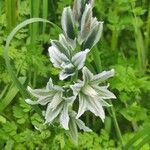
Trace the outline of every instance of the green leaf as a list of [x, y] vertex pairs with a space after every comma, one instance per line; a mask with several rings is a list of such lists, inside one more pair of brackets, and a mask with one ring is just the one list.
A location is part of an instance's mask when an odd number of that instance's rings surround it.
[[0, 115], [0, 123], [6, 123], [6, 118], [4, 118], [4, 117]]
[[[0, 112], [2, 113], [5, 109], [12, 101], [19, 91], [19, 89], [13, 84], [12, 84], [9, 89], [5, 97], [1, 100], [0, 107]], [[19, 78], [19, 82], [21, 82], [21, 84], [24, 84], [26, 80], [26, 77], [21, 77], [23, 78]]]

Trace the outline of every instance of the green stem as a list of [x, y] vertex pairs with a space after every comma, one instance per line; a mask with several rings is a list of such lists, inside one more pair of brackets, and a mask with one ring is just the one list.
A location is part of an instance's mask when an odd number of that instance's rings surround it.
[[[109, 103], [113, 106], [110, 107], [112, 117], [114, 124], [114, 125], [116, 132], [118, 138], [123, 148], [123, 140], [122, 136], [118, 123], [116, 115], [112, 102]], [[117, 30], [116, 23], [114, 25], [115, 28], [112, 32], [111, 48], [113, 50], [115, 50], [117, 46], [118, 40], [119, 31]], [[115, 16], [117, 16], [118, 8], [116, 3], [114, 11]]]
[[98, 48], [97, 47], [93, 49], [92, 50], [92, 54], [95, 65], [98, 72], [101, 72], [102, 71], [102, 67], [101, 63], [100, 54]]
[[[43, 14], [42, 15], [44, 19], [47, 19], [48, 15], [48, 0], [43, 0]], [[42, 28], [43, 35], [45, 33], [46, 29], [46, 23], [43, 23], [43, 30]]]
[[112, 33], [112, 38], [111, 47], [113, 51], [116, 50], [118, 39], [118, 31], [117, 30], [113, 30]]
[[[31, 13], [31, 18], [36, 17], [38, 18], [39, 17], [40, 9], [40, 0], [36, 0], [36, 4], [34, 0], [32, 0], [30, 1]], [[31, 24], [31, 31], [30, 32], [31, 36], [31, 40], [32, 48], [34, 48], [34, 44], [36, 43], [37, 38], [39, 34], [39, 23], [33, 24], [35, 23]]]
[[112, 106], [110, 108], [112, 113], [112, 117], [113, 119], [114, 125], [116, 132], [117, 135], [120, 142], [123, 148], [124, 144], [123, 146], [123, 140], [121, 132], [117, 121], [116, 115], [112, 102], [111, 103]]
[[36, 69], [34, 69], [33, 78], [33, 86], [35, 89], [36, 85], [37, 75]]
[[5, 0], [6, 12], [6, 14], [7, 18], [6, 16], [7, 24], [7, 30], [9, 31], [16, 25], [17, 17], [17, 0]]
[[[112, 50], [115, 51], [117, 47], [118, 42], [118, 38], [119, 32], [117, 25], [118, 27], [118, 20], [117, 22], [115, 21], [113, 25], [114, 28], [112, 30], [112, 34], [111, 47]], [[114, 2], [114, 11], [113, 9], [114, 13], [113, 11], [114, 17], [114, 18], [118, 18], [118, 11], [119, 5], [118, 7], [118, 2], [116, 2], [118, 1]]]
[[6, 85], [2, 91], [0, 95], [0, 101], [2, 98], [5, 94], [9, 86], [10, 85]]
[[145, 47], [146, 53], [148, 56], [147, 52], [148, 54], [148, 50], [150, 39], [150, 6], [149, 4], [148, 12], [147, 21], [146, 30], [145, 43]]
[[[146, 55], [144, 43], [143, 37], [141, 31], [139, 24], [138, 18], [134, 12], [133, 10], [133, 20], [134, 33], [136, 45], [138, 58], [139, 67], [141, 74], [144, 74], [146, 66]], [[131, 5], [132, 11], [134, 8], [135, 7], [133, 3], [131, 3]]]

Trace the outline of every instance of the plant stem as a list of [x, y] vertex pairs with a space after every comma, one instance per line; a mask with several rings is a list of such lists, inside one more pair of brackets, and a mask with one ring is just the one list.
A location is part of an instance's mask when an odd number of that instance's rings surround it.
[[12, 28], [16, 25], [17, 17], [17, 0], [5, 0], [6, 12], [6, 14], [7, 18], [6, 16], [7, 24], [7, 30], [10, 31], [12, 30], [10, 29], [14, 29]]
[[[44, 19], [47, 19], [48, 15], [48, 0], [43, 0], [43, 14], [42, 14]], [[43, 23], [43, 30], [42, 28], [43, 35], [45, 33], [46, 29], [46, 23]]]
[[146, 53], [148, 56], [147, 52], [148, 54], [148, 50], [150, 39], [150, 6], [149, 4], [148, 12], [147, 21], [146, 30], [145, 43], [145, 47]]
[[[40, 0], [36, 0], [36, 4], [34, 0], [32, 0], [30, 1], [31, 13], [31, 18], [35, 17], [39, 17], [39, 16], [40, 10], [39, 12], [40, 6]], [[39, 24], [38, 23], [34, 24], [34, 22], [31, 26], [31, 31], [30, 32], [31, 36], [31, 40], [32, 48], [34, 48], [34, 43], [35, 45], [39, 32]]]
[[[112, 102], [109, 103], [113, 106], [110, 107], [112, 117], [114, 124], [114, 125], [116, 132], [118, 138], [123, 148], [124, 144], [123, 146], [123, 140], [122, 136], [118, 123], [114, 108], [113, 104], [112, 103]], [[118, 40], [119, 31], [117, 29], [116, 24], [114, 24], [115, 29], [112, 31], [112, 34], [111, 47], [112, 50], [115, 50], [117, 46]], [[117, 17], [118, 8], [117, 5], [119, 4], [116, 3], [114, 11], [115, 16]]]
[[118, 124], [115, 112], [112, 102], [109, 103], [113, 106], [110, 107], [112, 113], [112, 117], [113, 119], [114, 125], [116, 132], [117, 135], [120, 142], [123, 148], [124, 144], [123, 146], [123, 140], [121, 132]]
[[[117, 26], [118, 22], [114, 21], [112, 33], [111, 47], [112, 50], [115, 51], [117, 47], [118, 40], [119, 30], [117, 29], [118, 27]], [[114, 18], [118, 18], [118, 2], [116, 2], [118, 1], [114, 2], [114, 8], [113, 15], [114, 13]]]
[[[144, 43], [143, 37], [141, 31], [139, 24], [139, 22], [138, 18], [134, 12], [133, 10], [133, 21], [134, 33], [136, 45], [138, 58], [139, 68], [141, 73], [144, 74], [146, 66], [146, 55]], [[134, 5], [132, 2], [131, 5], [132, 10], [134, 9]]]
[[37, 75], [37, 72], [35, 68], [34, 71], [33, 76], [34, 74], [33, 79], [33, 86], [35, 89], [36, 85]]
[[0, 101], [2, 98], [5, 94], [9, 86], [10, 85], [6, 85], [2, 91], [0, 95]]
[[116, 29], [112, 31], [112, 40], [111, 47], [113, 51], [116, 50], [118, 39], [118, 31]]
[[98, 73], [102, 71], [102, 67], [101, 62], [99, 51], [97, 47], [96, 47], [92, 50], [92, 54], [95, 65], [98, 72]]

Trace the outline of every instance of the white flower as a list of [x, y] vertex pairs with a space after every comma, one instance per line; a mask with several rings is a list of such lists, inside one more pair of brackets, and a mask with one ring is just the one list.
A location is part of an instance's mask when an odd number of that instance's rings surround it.
[[80, 20], [82, 16], [82, 13], [83, 15], [85, 8], [86, 10], [85, 6], [88, 4], [89, 5], [90, 4], [93, 9], [94, 4], [94, 0], [85, 0], [87, 1], [81, 0], [74, 0], [73, 11], [73, 13], [75, 20], [77, 23], [81, 21]]
[[50, 124], [54, 122], [56, 120], [54, 119], [59, 119], [59, 121], [63, 128], [67, 130], [70, 128], [68, 128], [69, 118], [68, 109], [72, 104], [75, 99], [75, 96], [67, 97], [68, 98], [64, 97], [63, 96], [64, 89], [63, 88], [59, 86], [53, 85], [51, 78], [47, 84], [46, 89], [32, 89], [29, 87], [28, 86], [28, 91], [35, 97], [39, 100], [36, 101], [33, 101], [29, 99], [24, 100], [29, 104], [33, 105], [38, 104], [43, 105], [47, 105], [47, 108], [45, 114], [44, 113], [45, 119], [45, 123], [49, 123]]
[[50, 102], [51, 102], [53, 98], [57, 97], [57, 96], [62, 94], [63, 90], [64, 91], [62, 87], [55, 85], [53, 85], [52, 80], [50, 77], [48, 84], [47, 82], [47, 85], [45, 89], [33, 89], [28, 86], [27, 88], [30, 93], [39, 100], [35, 101], [33, 101], [29, 99], [26, 99], [26, 102], [33, 105], [36, 104], [45, 105]]
[[60, 76], [59, 75], [60, 80], [63, 80], [70, 76], [73, 76], [75, 73], [76, 69], [79, 70], [83, 67], [85, 62], [87, 53], [91, 50], [87, 49], [83, 51], [77, 53], [71, 56], [71, 58], [68, 58], [62, 51], [58, 49], [59, 48], [55, 46], [51, 46], [50, 48], [49, 46], [48, 52], [49, 50], [50, 59], [54, 66], [55, 67], [59, 68], [61, 69]]
[[87, 110], [89, 110], [97, 116], [99, 116], [104, 122], [105, 116], [103, 106], [111, 106], [106, 102], [103, 100], [107, 99], [116, 98], [114, 94], [107, 89], [109, 87], [107, 86], [100, 86], [98, 85], [114, 75], [114, 71], [113, 69], [110, 71], [105, 71], [99, 74], [95, 75], [93, 75], [85, 66], [82, 70], [83, 76], [83, 81], [80, 81], [71, 86], [72, 89], [74, 94], [79, 96], [79, 108], [78, 113], [76, 117], [78, 118]]
[[74, 40], [75, 39], [74, 24], [75, 21], [74, 20], [73, 13], [71, 9], [71, 7], [65, 7], [62, 14], [61, 21], [62, 28], [65, 34], [65, 36], [67, 36], [69, 38]]
[[99, 21], [97, 21], [97, 18], [92, 18], [91, 27], [90, 31], [87, 37], [84, 41], [82, 45], [83, 49], [87, 49], [86, 48], [90, 49], [97, 44], [101, 37], [103, 28], [103, 22]]
[[54, 119], [60, 120], [59, 121], [61, 125], [65, 130], [69, 130], [69, 126], [68, 128], [69, 122], [69, 107], [71, 107], [73, 102], [75, 99], [75, 97], [74, 96], [66, 98], [62, 96], [60, 96], [52, 100], [52, 102], [48, 104], [45, 115], [45, 118], [46, 122], [44, 123], [48, 123], [50, 124], [54, 121], [55, 121]]
[[86, 4], [85, 9], [82, 16], [81, 21], [81, 27], [78, 39], [79, 43], [82, 44], [82, 43], [87, 37], [89, 33], [91, 28], [92, 14], [92, 8], [90, 4]]

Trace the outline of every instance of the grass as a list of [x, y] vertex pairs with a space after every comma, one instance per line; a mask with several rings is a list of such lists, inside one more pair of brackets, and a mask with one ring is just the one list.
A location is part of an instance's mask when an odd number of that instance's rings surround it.
[[6, 9], [7, 27], [8, 32], [9, 32], [14, 28], [17, 23], [18, 14], [17, 13], [18, 8], [17, 7], [17, 0], [5, 0]]

